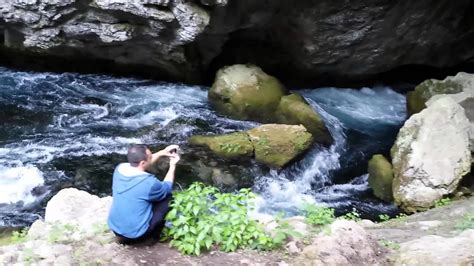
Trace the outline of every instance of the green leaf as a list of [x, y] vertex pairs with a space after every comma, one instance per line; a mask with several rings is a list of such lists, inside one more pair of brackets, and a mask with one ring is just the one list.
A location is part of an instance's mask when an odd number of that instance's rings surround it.
[[212, 239], [209, 238], [205, 240], [205, 245], [207, 249], [210, 249], [212, 243]]

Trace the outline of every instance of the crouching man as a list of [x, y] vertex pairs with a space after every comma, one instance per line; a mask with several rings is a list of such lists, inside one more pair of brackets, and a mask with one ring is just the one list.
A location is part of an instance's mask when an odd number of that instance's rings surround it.
[[[176, 152], [178, 145], [171, 145], [153, 154], [144, 144], [134, 144], [129, 147], [127, 155], [128, 163], [122, 163], [117, 166], [113, 174], [113, 181], [112, 188], [113, 200], [108, 219], [108, 226], [116, 235], [120, 243], [128, 244], [136, 242], [149, 237], [159, 238], [165, 222], [164, 218], [169, 210], [169, 203], [171, 199], [171, 193], [174, 180], [176, 165], [180, 158]], [[169, 169], [163, 181], [159, 181], [155, 176], [145, 171], [148, 167], [156, 162], [159, 158], [164, 156], [169, 157]]]

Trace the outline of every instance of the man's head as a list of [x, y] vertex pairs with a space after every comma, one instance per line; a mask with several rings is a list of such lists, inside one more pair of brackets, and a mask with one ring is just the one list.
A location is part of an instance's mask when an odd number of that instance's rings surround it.
[[133, 144], [129, 147], [127, 155], [127, 159], [131, 166], [136, 167], [142, 168], [143, 169], [147, 168], [150, 163], [151, 163], [152, 155], [151, 151], [143, 144]]

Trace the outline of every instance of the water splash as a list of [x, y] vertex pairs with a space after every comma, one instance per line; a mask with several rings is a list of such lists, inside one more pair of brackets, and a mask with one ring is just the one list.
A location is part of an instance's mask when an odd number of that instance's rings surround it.
[[37, 168], [31, 165], [26, 166], [8, 167], [0, 167], [0, 204], [11, 204], [22, 203], [21, 207], [35, 202], [38, 195], [34, 196], [32, 191], [37, 187], [44, 185], [43, 173]]

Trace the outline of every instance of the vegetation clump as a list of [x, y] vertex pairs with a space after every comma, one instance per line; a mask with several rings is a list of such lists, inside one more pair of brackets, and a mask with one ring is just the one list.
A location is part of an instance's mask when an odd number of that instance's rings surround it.
[[227, 252], [234, 251], [239, 248], [247, 248], [263, 250], [268, 250], [277, 247], [277, 245], [271, 236], [265, 233], [262, 226], [256, 221], [248, 218], [248, 208], [252, 205], [252, 201], [254, 194], [248, 189], [242, 189], [236, 193], [221, 193], [214, 187], [205, 186], [201, 183], [193, 183], [188, 189], [174, 193], [174, 198], [171, 204], [172, 209], [166, 217], [166, 220], [171, 222], [172, 226], [164, 231], [165, 239], [171, 240], [170, 245], [178, 249], [181, 253], [186, 254], [199, 255], [203, 250], [218, 249]]

